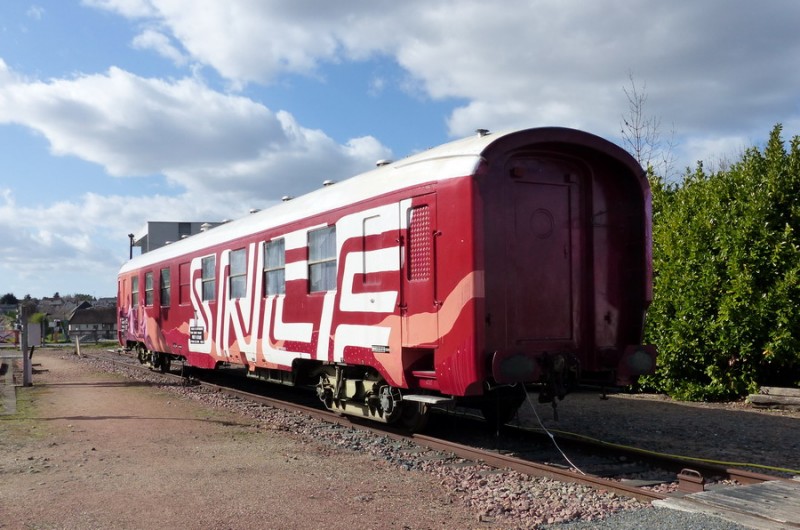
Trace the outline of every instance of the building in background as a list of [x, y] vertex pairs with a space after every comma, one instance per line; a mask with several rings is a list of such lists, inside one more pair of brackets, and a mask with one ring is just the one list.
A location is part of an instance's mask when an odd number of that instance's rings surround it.
[[89, 307], [85, 308], [76, 309], [69, 319], [68, 329], [69, 335], [71, 341], [80, 340], [80, 342], [97, 342], [100, 340], [115, 340], [117, 337], [116, 307]]
[[148, 221], [145, 226], [136, 233], [129, 234], [131, 250], [131, 256], [133, 247], [140, 247], [141, 253], [145, 253], [161, 247], [173, 242], [178, 241], [219, 225], [223, 223], [217, 222], [168, 222]]

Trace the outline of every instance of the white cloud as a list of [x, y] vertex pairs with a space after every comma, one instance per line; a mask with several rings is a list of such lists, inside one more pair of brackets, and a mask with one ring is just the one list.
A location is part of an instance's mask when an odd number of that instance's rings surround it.
[[[177, 188], [177, 196], [104, 196], [94, 193], [44, 206], [19, 206], [10, 188], [0, 188], [0, 248], [4, 248], [0, 274], [7, 279], [17, 277], [18, 289], [40, 296], [60, 287], [41, 289], [42, 284], [85, 281], [87, 271], [95, 278], [115, 278], [118, 267], [127, 256], [127, 234], [148, 219], [199, 221], [241, 217], [250, 207], [264, 208], [285, 195], [298, 195], [320, 186], [324, 179], [338, 180], [372, 167], [374, 161], [392, 154], [373, 137], [361, 137], [340, 145], [323, 132], [302, 127], [288, 111], [274, 112], [249, 98], [215, 92], [193, 77], [170, 81], [140, 77], [115, 67], [103, 74], [85, 75], [45, 82], [20, 78], [0, 60], [0, 123], [16, 123], [37, 131], [48, 141], [54, 154], [74, 156], [102, 165], [110, 174], [118, 176], [162, 174]], [[73, 289], [89, 293], [88, 286]], [[107, 284], [99, 294], [109, 295]]]
[[[689, 168], [693, 170], [698, 162], [702, 161], [707, 171], [713, 172], [739, 159], [746, 149], [754, 145], [756, 140], [742, 136], [735, 135], [733, 136], [693, 137], [687, 140], [686, 144], [681, 146], [682, 158], [687, 159], [691, 156], [694, 160], [688, 160]], [[686, 168], [676, 168], [682, 171]]]
[[157, 12], [151, 4], [150, 0], [81, 0], [82, 4], [88, 6], [116, 12], [126, 17], [133, 18], [141, 18], [155, 16]]
[[196, 60], [212, 66], [223, 76], [236, 83], [272, 81], [279, 73], [288, 72], [308, 73], [313, 71], [320, 60], [334, 60], [339, 45], [336, 38], [335, 22], [347, 9], [347, 3], [318, 3], [244, 0], [225, 2], [210, 0], [153, 0], [140, 2], [117, 0], [89, 0], [88, 5], [114, 11], [131, 18], [147, 18], [169, 31]]
[[374, 76], [369, 83], [368, 94], [373, 97], [379, 96], [385, 89], [388, 81], [384, 78], [379, 76]]
[[32, 288], [35, 282], [45, 283], [52, 278], [53, 272], [62, 273], [86, 271], [87, 267], [97, 270], [110, 270], [119, 267], [120, 261], [107, 248], [96, 243], [105, 240], [96, 236], [104, 230], [108, 220], [118, 216], [119, 212], [115, 212], [110, 202], [106, 208], [107, 218], [97, 219], [90, 214], [86, 204], [58, 203], [45, 208], [25, 207], [16, 206], [11, 195], [7, 193], [0, 207], [0, 223], [5, 227], [0, 233], [0, 245], [4, 249], [2, 263], [3, 267], [14, 271], [5, 276], [11, 278], [18, 275], [32, 282], [25, 291], [34, 292]]
[[176, 65], [181, 66], [187, 64], [188, 58], [177, 48], [171, 42], [169, 37], [158, 31], [153, 29], [146, 29], [134, 38], [132, 42], [133, 47], [137, 49], [147, 50], [149, 49], [168, 59]]
[[757, 4], [743, 0], [679, 1], [675, 2], [607, 0], [589, 3], [566, 3], [555, 0], [507, 0], [502, 6], [480, 0], [387, 2], [292, 2], [253, 0], [156, 0], [133, 2], [95, 0], [91, 3], [130, 16], [147, 16], [181, 43], [194, 60], [213, 68], [236, 85], [272, 81], [285, 72], [313, 73], [321, 63], [356, 59], [381, 54], [396, 60], [431, 98], [459, 98], [467, 101], [447, 119], [453, 136], [468, 134], [477, 127], [553, 124], [583, 127], [604, 135], [615, 135], [625, 103], [622, 91], [630, 72], [650, 87], [649, 111], [676, 125], [678, 134], [708, 134], [712, 127], [728, 135], [746, 128], [752, 134], [766, 122], [784, 121], [786, 114], [797, 115], [795, 87], [800, 83], [800, 43], [794, 22], [800, 15], [800, 4], [788, 0]]
[[15, 79], [6, 67], [0, 73], [7, 81], [0, 86], [0, 122], [21, 124], [37, 131], [47, 138], [55, 154], [76, 156], [103, 166], [115, 176], [163, 174], [172, 182], [197, 193], [223, 188], [259, 200], [270, 200], [281, 196], [271, 184], [280, 181], [288, 182], [289, 192], [296, 194], [316, 186], [315, 180], [332, 173], [336, 178], [365, 169], [378, 157], [388, 156], [389, 151], [368, 137], [353, 145], [370, 145], [370, 149], [353, 149], [351, 145], [339, 145], [322, 132], [303, 128], [286, 112], [274, 113], [263, 105], [245, 97], [218, 93], [192, 78], [169, 81], [139, 77], [118, 68], [111, 68], [106, 74], [84, 75], [71, 79], [27, 82]]
[[0, 58], [0, 86], [5, 85], [16, 82], [16, 77], [2, 58]]
[[[17, 123], [40, 133], [55, 153], [91, 161], [117, 176], [164, 174], [179, 195], [175, 197], [85, 195], [79, 199], [38, 208], [18, 206], [10, 190], [0, 190], [0, 223], [12, 229], [0, 231], [0, 246], [6, 253], [3, 263], [26, 259], [36, 264], [28, 270], [52, 270], [53, 264], [76, 271], [87, 263], [112, 271], [127, 254], [127, 233], [141, 225], [142, 217], [172, 219], [179, 210], [195, 220], [235, 217], [287, 194], [296, 196], [328, 179], [339, 180], [392, 155], [373, 135], [336, 142], [326, 131], [303, 126], [292, 114], [245, 96], [248, 85], [279, 82], [288, 74], [319, 75], [323, 66], [381, 56], [405, 69], [405, 80], [374, 75], [366, 95], [382, 99], [398, 84], [415, 96], [460, 103], [443, 119], [453, 136], [469, 135], [477, 127], [496, 129], [518, 126], [559, 125], [580, 127], [614, 139], [627, 104], [623, 91], [631, 73], [648, 88], [647, 112], [661, 117], [678, 134], [678, 166], [724, 157], [765, 136], [775, 122], [787, 123], [786, 136], [800, 132], [797, 88], [800, 83], [800, 37], [795, 27], [800, 4], [792, 0], [755, 3], [743, 0], [672, 1], [610, 0], [582, 3], [553, 0], [508, 0], [500, 4], [476, 0], [342, 1], [336, 2], [263, 0], [81, 0], [85, 6], [116, 13], [133, 21], [133, 49], [153, 51], [180, 67], [212, 69], [241, 93], [220, 93], [190, 73], [176, 80], [146, 77], [122, 68], [47, 80], [25, 79], [0, 61], [0, 123]], [[24, 219], [36, 219], [30, 227], [19, 223]]]
[[53, 292], [81, 292], [103, 296], [114, 295], [117, 270], [128, 257], [128, 233], [143, 223], [142, 212], [146, 212], [151, 220], [165, 219], [183, 221], [216, 220], [245, 214], [235, 210], [240, 209], [241, 201], [200, 201], [196, 196], [185, 194], [173, 197], [159, 196], [104, 196], [94, 193], [86, 193], [74, 200], [58, 202], [44, 207], [35, 206], [29, 207], [17, 205], [12, 192], [0, 189], [0, 243], [3, 253], [0, 263], [0, 289], [4, 292], [11, 290], [20, 296], [27, 293], [37, 296], [48, 296]]
[[[452, 13], [427, 9], [420, 14], [417, 34], [429, 34], [437, 37], [402, 41], [396, 51], [399, 62], [423, 81], [433, 97], [464, 97], [470, 102], [455, 111], [449, 122], [454, 135], [466, 134], [479, 125], [557, 124], [582, 127], [607, 135], [614, 135], [624, 101], [622, 90], [630, 71], [650, 89], [649, 110], [676, 124], [682, 133], [707, 132], [711, 124], [728, 130], [755, 125], [771, 114], [775, 120], [786, 112], [800, 82], [800, 68], [786, 69], [789, 64], [800, 66], [800, 38], [787, 20], [787, 8], [800, 15], [800, 5], [780, 2], [762, 7], [745, 3], [693, 2], [596, 2], [589, 4], [518, 0], [505, 3], [503, 11], [492, 4], [468, 2]], [[735, 110], [729, 106], [732, 101], [738, 102]]]
[[37, 20], [41, 20], [46, 12], [44, 8], [40, 6], [36, 5], [31, 5], [26, 12], [26, 15], [30, 18]]
[[271, 112], [264, 106], [242, 97], [224, 95], [213, 91], [193, 79], [184, 79], [172, 82], [138, 77], [113, 66], [106, 74], [85, 75], [72, 79], [59, 79], [48, 82], [19, 82], [7, 84], [0, 92], [0, 122], [18, 123], [38, 131], [50, 141], [54, 153], [73, 155], [103, 165], [114, 175], [147, 174], [178, 169], [187, 169], [189, 165], [224, 164], [240, 158], [256, 156], [266, 139], [281, 142], [280, 125]]

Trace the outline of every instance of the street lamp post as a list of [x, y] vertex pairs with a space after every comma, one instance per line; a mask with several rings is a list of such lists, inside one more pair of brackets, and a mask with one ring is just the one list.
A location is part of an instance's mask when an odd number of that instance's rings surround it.
[[28, 321], [34, 310], [33, 305], [27, 302], [23, 302], [20, 306], [19, 310], [19, 314], [21, 326], [21, 334], [20, 345], [23, 357], [23, 386], [32, 386], [32, 363], [28, 349]]

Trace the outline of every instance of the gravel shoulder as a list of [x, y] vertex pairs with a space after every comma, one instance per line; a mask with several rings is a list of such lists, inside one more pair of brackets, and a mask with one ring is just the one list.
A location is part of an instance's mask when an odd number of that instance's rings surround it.
[[[123, 376], [104, 371], [113, 368], [71, 356], [66, 351], [38, 350], [36, 362], [41, 363], [32, 388], [18, 388], [17, 415], [0, 415], [0, 529], [33, 528], [310, 528], [488, 529], [525, 528], [676, 528], [732, 529], [740, 527], [714, 518], [649, 507], [632, 500], [578, 486], [488, 469], [480, 464], [452, 461], [383, 437], [327, 424], [277, 409], [248, 406], [213, 393], [159, 384], [156, 376], [139, 371]], [[549, 405], [525, 404], [516, 421], [529, 427], [539, 426], [536, 414], [548, 429], [573, 433], [660, 452], [800, 470], [800, 412], [757, 411], [744, 404], [685, 404], [659, 396], [610, 395], [603, 400], [598, 392], [574, 393], [558, 404], [558, 421]]]
[[332, 529], [373, 528], [480, 528], [474, 513], [458, 502], [429, 474], [400, 470], [375, 457], [351, 452], [333, 452], [331, 448], [283, 430], [273, 430], [239, 415], [208, 407], [163, 390], [154, 390], [150, 385], [110, 374], [87, 371], [84, 365], [60, 358], [59, 353], [39, 350], [36, 361], [44, 371], [35, 374], [33, 388], [18, 388], [18, 414], [0, 417], [0, 529], [45, 528], [299, 528], [322, 527]]
[[[745, 463], [754, 464], [753, 470], [772, 474], [778, 468], [793, 470], [800, 476], [800, 412], [794, 411], [757, 409], [743, 401], [728, 403], [699, 403], [679, 402], [660, 395], [609, 394], [603, 400], [600, 392], [585, 391], [569, 395], [557, 405], [559, 420], [555, 420], [551, 406], [535, 404], [536, 412], [546, 428], [598, 439], [606, 442], [627, 445], [659, 453], [685, 456], [732, 464]], [[522, 425], [536, 427], [540, 425], [530, 405], [521, 408], [518, 420]]]

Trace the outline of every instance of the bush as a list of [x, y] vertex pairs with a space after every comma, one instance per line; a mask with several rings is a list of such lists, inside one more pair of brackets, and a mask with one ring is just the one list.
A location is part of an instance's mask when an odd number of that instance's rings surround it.
[[761, 385], [785, 385], [797, 383], [800, 366], [800, 311], [795, 303], [800, 297], [800, 211], [794, 198], [800, 196], [800, 139], [793, 138], [788, 153], [781, 137], [782, 126], [776, 125], [764, 150], [750, 148], [729, 169], [708, 174], [701, 163], [678, 185], [670, 186], [652, 175], [654, 207], [654, 302], [648, 315], [647, 340], [658, 346], [660, 355], [657, 374], [641, 381], [647, 388], [666, 392], [679, 399], [716, 400], [735, 398], [754, 391]]

